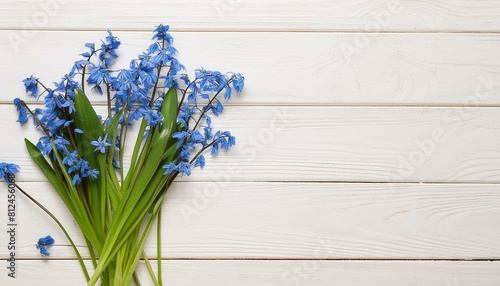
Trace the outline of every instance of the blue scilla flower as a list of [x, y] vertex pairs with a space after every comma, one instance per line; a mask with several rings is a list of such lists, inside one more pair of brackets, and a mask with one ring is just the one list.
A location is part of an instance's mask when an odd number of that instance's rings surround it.
[[151, 58], [151, 61], [156, 65], [164, 65], [170, 62], [177, 51], [174, 47], [170, 46], [167, 46], [167, 47], [160, 49], [158, 53]]
[[156, 39], [160, 41], [164, 41], [168, 43], [168, 44], [172, 44], [173, 43], [173, 39], [168, 32], [169, 28], [170, 28], [169, 25], [164, 25], [160, 24], [160, 25], [156, 27], [157, 28], [153, 31], [154, 33], [154, 35], [152, 39]]
[[51, 153], [52, 151], [52, 146], [50, 140], [47, 136], [42, 136], [41, 138], [40, 136], [38, 143], [36, 144], [37, 148], [41, 151], [43, 155], [47, 155]]
[[64, 157], [63, 158], [62, 163], [68, 166], [72, 166], [77, 163], [79, 159], [79, 155], [77, 151], [75, 150], [76, 151], [66, 153]]
[[194, 167], [195, 167], [199, 166], [202, 170], [204, 168], [206, 161], [205, 162], [205, 157], [203, 155], [199, 155], [201, 156], [197, 157], [194, 163]]
[[166, 169], [164, 173], [166, 175], [170, 174], [174, 172], [178, 172], [182, 175], [181, 176], [185, 175], [189, 176], [191, 173], [191, 164], [187, 162], [180, 162], [177, 164], [175, 164], [172, 162], [168, 164], [163, 166], [164, 169]]
[[[236, 144], [236, 140], [234, 136], [231, 135], [231, 132], [227, 131], [223, 131], [221, 134], [223, 135], [220, 137], [224, 139], [224, 143], [221, 143], [222, 147], [227, 150], [229, 148], [235, 145]], [[220, 138], [219, 140], [221, 140]]]
[[194, 130], [191, 134], [191, 142], [196, 143], [201, 143], [203, 142], [205, 138], [204, 137], [198, 130]]
[[190, 150], [192, 145], [184, 145], [179, 154], [179, 158], [182, 159], [183, 159], [187, 160], [191, 155]]
[[190, 164], [187, 162], [179, 162], [181, 163], [177, 164], [176, 169], [180, 174], [181, 172], [181, 176], [185, 175], [189, 176], [191, 173], [191, 164]]
[[100, 172], [96, 169], [91, 169], [93, 168], [89, 169], [88, 169], [86, 173], [82, 175], [85, 177], [87, 177], [93, 179], [97, 179], [97, 175], [98, 176]]
[[28, 121], [28, 117], [29, 113], [26, 107], [23, 102], [19, 98], [15, 98], [14, 100], [14, 104], [16, 107], [18, 114], [18, 118], [17, 122], [21, 122], [19, 123], [22, 124]]
[[237, 92], [242, 92], [242, 91], [244, 87], [244, 78], [240, 73], [236, 73], [233, 80], [233, 86]]
[[118, 56], [115, 51], [120, 45], [121, 43], [118, 38], [113, 35], [111, 30], [108, 29], [108, 35], [106, 38], [106, 42], [102, 41], [100, 52], [98, 56], [99, 59], [103, 65], [107, 67], [111, 64], [112, 60], [118, 58]]
[[20, 167], [17, 165], [12, 163], [0, 162], [0, 177], [5, 179], [8, 182], [10, 182], [9, 176], [11, 176], [20, 171]]
[[213, 104], [210, 105], [210, 109], [215, 116], [217, 116], [222, 112], [224, 108], [221, 102], [217, 100], [217, 101], [215, 105]]
[[102, 90], [99, 85], [105, 80], [109, 80], [110, 75], [107, 66], [101, 63], [97, 65], [93, 66], [90, 72], [90, 74], [87, 80], [88, 84], [94, 84], [94, 88], [98, 90], [100, 94], [102, 94]]
[[38, 95], [38, 78], [34, 77], [35, 76], [30, 76], [30, 77], [23, 80], [25, 87], [27, 93], [31, 93], [34, 97], [37, 97]]
[[179, 141], [177, 145], [177, 149], [181, 148], [185, 140], [191, 136], [191, 133], [186, 131], [182, 131], [178, 132], [175, 132], [172, 136], [172, 138], [174, 138], [178, 140]]
[[57, 150], [63, 151], [63, 153], [68, 153], [68, 150], [66, 146], [71, 144], [69, 141], [62, 137], [58, 135], [57, 134], [53, 140], [54, 144], [55, 145]]
[[28, 120], [28, 114], [29, 114], [26, 107], [24, 107], [24, 106], [20, 108], [19, 113], [18, 119], [17, 122], [19, 122], [21, 124], [26, 123]]
[[87, 178], [96, 179], [100, 172], [96, 169], [90, 168], [89, 162], [85, 160], [80, 158], [77, 162], [73, 162], [73, 163], [68, 169], [68, 174], [73, 174], [72, 183], [74, 185], [79, 185], [82, 181], [83, 178]]
[[72, 184], [73, 186], [80, 185], [82, 181], [81, 176], [79, 174], [75, 174], [72, 179]]
[[149, 125], [154, 126], [156, 126], [162, 119], [162, 118], [158, 113], [148, 106], [140, 106], [137, 110], [137, 112], [141, 114], [147, 120]]
[[82, 56], [88, 58], [93, 54], [94, 54], [96, 50], [95, 49], [95, 43], [85, 43], [85, 45], [88, 49], [89, 47], [89, 52], [87, 52], [80, 54]]
[[38, 249], [39, 250], [41, 255], [44, 256], [50, 256], [50, 254], [45, 247], [53, 245], [55, 242], [55, 240], [49, 235], [46, 236], [41, 238], [40, 238], [36, 244], [36, 249]]
[[110, 50], [114, 50], [118, 48], [119, 47], [121, 43], [118, 38], [113, 35], [111, 30], [109, 29], [107, 30], [108, 36], [106, 36], [106, 45], [105, 43], [106, 48]]
[[171, 163], [162, 166], [162, 168], [166, 169], [164, 173], [164, 175], [167, 175], [173, 173], [175, 170], [176, 166], [173, 162], [169, 162]]
[[211, 150], [211, 155], [217, 155], [219, 150], [219, 146], [218, 142], [214, 142], [214, 143]]
[[110, 140], [106, 137], [109, 136], [106, 134], [103, 139], [100, 135], [97, 140], [93, 141], [90, 142], [91, 145], [96, 146], [96, 148], [94, 151], [94, 152], [98, 151], [104, 154], [106, 151], [107, 147], [111, 146]]

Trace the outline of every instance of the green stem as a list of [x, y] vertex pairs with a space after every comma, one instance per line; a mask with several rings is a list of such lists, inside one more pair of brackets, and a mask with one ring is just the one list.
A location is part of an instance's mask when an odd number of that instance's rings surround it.
[[152, 267], [151, 263], [150, 263], [148, 258], [145, 252], [143, 252], [143, 257], [147, 268], [153, 283], [154, 283], [155, 286], [161, 286], [155, 276], [155, 274]]
[[160, 207], [158, 211], [157, 220], [157, 270], [157, 275], [158, 285], [163, 285], [162, 280], [162, 257], [161, 246], [162, 248], [161, 241], [161, 235], [162, 207]]

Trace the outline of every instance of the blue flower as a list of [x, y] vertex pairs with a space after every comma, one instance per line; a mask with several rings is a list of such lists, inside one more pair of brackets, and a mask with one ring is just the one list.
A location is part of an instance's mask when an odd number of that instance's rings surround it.
[[177, 164], [176, 169], [180, 174], [181, 172], [181, 176], [185, 175], [189, 176], [191, 173], [191, 169], [190, 171], [191, 166], [192, 165], [186, 162], [179, 162], [181, 163]]
[[242, 91], [244, 87], [244, 77], [239, 73], [235, 75], [233, 81], [233, 86], [237, 92], [242, 92]]
[[107, 67], [111, 64], [112, 60], [113, 59], [118, 58], [118, 56], [115, 52], [115, 48], [116, 49], [120, 46], [121, 42], [112, 34], [111, 30], [108, 29], [108, 35], [106, 38], [106, 42], [102, 42], [101, 46], [101, 50], [98, 56], [99, 59], [103, 65]]
[[210, 107], [211, 110], [215, 116], [218, 116], [223, 110], [224, 109], [223, 106], [220, 101], [217, 101], [216, 105], [214, 107], [213, 103]]
[[23, 124], [28, 121], [28, 116], [29, 114], [26, 107], [25, 108], [24, 106], [20, 108], [18, 118], [16, 122], [20, 122], [18, 123]]
[[31, 93], [34, 97], [37, 97], [38, 95], [38, 78], [34, 77], [35, 76], [30, 76], [30, 77], [23, 80], [25, 87], [27, 93]]
[[49, 138], [47, 136], [44, 136], [40, 137], [38, 142], [36, 146], [41, 151], [43, 155], [47, 155], [51, 153], [52, 151], [52, 145]]
[[207, 145], [209, 140], [212, 140], [213, 136], [212, 132], [212, 128], [208, 126], [207, 126], [203, 128], [204, 130], [204, 137], [203, 146]]
[[219, 146], [217, 142], [216, 141], [213, 145], [211, 152], [211, 155], [217, 155], [219, 150]]
[[191, 166], [192, 165], [187, 162], [181, 162], [177, 164], [177, 165], [172, 162], [168, 164], [163, 166], [164, 169], [166, 169], [164, 173], [165, 176], [174, 172], [178, 172], [181, 173], [181, 176], [186, 175], [188, 175], [188, 177], [191, 173], [191, 169], [190, 171]]
[[223, 133], [222, 131], [222, 136], [217, 140], [221, 143], [221, 147], [226, 150], [235, 145], [236, 144], [235, 137], [231, 135], [232, 134], [228, 131], [224, 131]]
[[[151, 59], [152, 62], [157, 65], [164, 65], [171, 61], [173, 57], [173, 56], [177, 51], [176, 49], [170, 46], [163, 48], [154, 56]], [[174, 67], [172, 68], [176, 69], [179, 68], [178, 64]]]
[[200, 166], [201, 169], [203, 169], [205, 165], [206, 162], [204, 157], [205, 156], [201, 155], [197, 158], [196, 159], [194, 163], [194, 167]]
[[192, 135], [188, 132], [186, 131], [183, 131], [179, 132], [175, 132], [171, 137], [179, 140], [177, 147], [178, 150], [183, 144], [185, 140], [191, 136]]
[[96, 169], [89, 169], [85, 174], [85, 175], [83, 176], [88, 177], [92, 179], [97, 179], [97, 175], [98, 176], [100, 172]]
[[195, 106], [191, 106], [187, 103], [186, 103], [179, 109], [178, 118], [179, 123], [180, 123], [185, 127], [187, 127], [189, 121], [196, 112], [196, 110], [197, 110]]
[[29, 114], [26, 107], [22, 106], [19, 110], [19, 114], [17, 122], [19, 122], [21, 124], [26, 123], [28, 120], [28, 114]]
[[121, 43], [118, 38], [113, 35], [111, 30], [109, 29], [106, 31], [108, 32], [108, 36], [106, 38], [106, 42], [107, 42], [106, 46], [107, 48], [112, 50], [117, 49], [120, 45]]
[[144, 116], [144, 117], [148, 122], [148, 124], [152, 126], [156, 126], [162, 119], [163, 118], [159, 116], [158, 113], [153, 111], [153, 109], [148, 106], [140, 106], [137, 110], [137, 112]]
[[164, 175], [167, 175], [173, 173], [175, 170], [176, 166], [175, 164], [171, 162], [172, 163], [167, 164], [162, 166], [162, 168], [166, 169], [164, 173]]
[[18, 165], [11, 163], [0, 162], [0, 177], [5, 179], [7, 182], [11, 182], [10, 181], [9, 177], [12, 176], [20, 171], [20, 167]]
[[71, 144], [69, 141], [58, 135], [56, 135], [54, 140], [53, 141], [55, 145], [57, 150], [64, 151], [62, 152], [67, 153], [69, 152], [66, 147], [66, 145], [70, 145]]
[[78, 162], [79, 158], [78, 152], [75, 150], [76, 151], [66, 153], [62, 161], [62, 163], [68, 166], [72, 166]]
[[95, 43], [85, 43], [85, 45], [88, 49], [89, 47], [89, 52], [87, 52], [80, 54], [81, 56], [89, 58], [94, 52], [95, 54]]
[[153, 39], [156, 39], [160, 41], [165, 41], [170, 44], [172, 44], [173, 40], [173, 39], [167, 31], [169, 30], [169, 25], [165, 25], [161, 24], [159, 26], [158, 25], [154, 31], [153, 30], [154, 34]]
[[77, 172], [81, 174], [86, 174], [90, 168], [89, 165], [88, 161], [87, 161], [83, 159], [79, 159], [79, 161], [68, 169], [68, 173], [70, 174], [74, 172]]
[[231, 96], [232, 90], [230, 87], [226, 87], [224, 95], [224, 98], [227, 100], [229, 100]]
[[187, 160], [190, 156], [191, 154], [189, 150], [192, 145], [193, 144], [185, 144], [181, 150], [179, 154], [179, 158], [181, 159], [185, 159]]
[[72, 185], [75, 186], [81, 184], [82, 181], [80, 176], [79, 174], [75, 174], [73, 177], [72, 181]]
[[39, 250], [41, 255], [44, 256], [50, 256], [50, 254], [45, 247], [53, 245], [55, 241], [50, 235], [48, 235], [45, 237], [40, 238], [36, 244], [36, 249], [38, 249]]
[[197, 130], [196, 130], [191, 133], [191, 141], [195, 143], [200, 143], [204, 141], [204, 136]]
[[107, 66], [104, 65], [100, 63], [99, 64], [95, 66], [91, 69], [90, 74], [87, 80], [88, 84], [95, 84], [95, 88], [96, 88], [100, 91], [102, 91], [98, 88], [101, 83], [102, 83], [104, 79], [108, 80], [110, 75]]
[[97, 140], [98, 141], [91, 141], [90, 144], [94, 146], [96, 146], [96, 148], [93, 152], [99, 151], [104, 154], [106, 152], [106, 148], [110, 146], [111, 146], [110, 140], [107, 139], [107, 133], [103, 139], [100, 135]]
[[55, 97], [54, 98], [55, 102], [60, 109], [65, 108], [71, 106], [70, 101], [66, 100], [63, 96], [57, 96]]

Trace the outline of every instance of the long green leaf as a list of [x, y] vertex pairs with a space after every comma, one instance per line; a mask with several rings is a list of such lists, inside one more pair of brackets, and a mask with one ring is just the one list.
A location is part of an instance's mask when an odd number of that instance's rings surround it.
[[85, 94], [80, 90], [75, 90], [75, 107], [76, 111], [72, 115], [72, 119], [74, 120], [75, 128], [80, 128], [83, 132], [83, 134], [76, 134], [80, 156], [89, 162], [90, 166], [94, 168], [98, 168], [98, 164], [96, 156], [93, 153], [94, 147], [89, 143], [92, 141], [97, 140], [98, 137], [104, 135], [102, 124], [92, 105]]

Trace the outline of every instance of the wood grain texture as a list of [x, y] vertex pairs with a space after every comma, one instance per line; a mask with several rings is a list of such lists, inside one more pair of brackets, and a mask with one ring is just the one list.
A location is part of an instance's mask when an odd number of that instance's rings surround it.
[[[371, 105], [456, 105], [461, 106], [500, 105], [500, 34], [376, 34], [364, 35], [351, 33], [173, 33], [176, 48], [180, 51], [179, 59], [191, 74], [201, 66], [210, 69], [241, 72], [246, 78], [246, 89], [243, 96], [232, 101], [236, 104], [253, 105], [271, 104], [276, 105], [350, 105], [354, 104]], [[105, 32], [40, 32], [32, 39], [14, 45], [8, 38], [19, 31], [0, 31], [0, 48], [4, 53], [3, 63], [0, 69], [0, 81], [3, 91], [0, 95], [0, 102], [11, 102], [14, 97], [27, 98], [21, 80], [33, 74], [48, 85], [69, 71], [72, 64], [85, 49], [84, 42], [96, 41], [105, 36]], [[123, 68], [150, 44], [151, 32], [116, 32], [123, 43], [119, 53], [122, 60], [114, 67]], [[94, 95], [93, 100], [97, 102], [106, 100], [101, 96]]]
[[207, 1], [182, 1], [178, 0], [165, 2], [151, 0], [141, 1], [140, 7], [133, 9], [137, 5], [135, 1], [95, 1], [77, 2], [68, 0], [22, 1], [8, 0], [3, 2], [0, 11], [0, 28], [7, 29], [17, 28], [29, 30], [34, 29], [90, 30], [111, 28], [113, 29], [138, 30], [150, 29], [153, 25], [166, 22], [178, 30], [239, 31], [329, 31], [333, 30], [352, 31], [500, 31], [500, 20], [498, 16], [500, 5], [500, 1], [448, 0], [426, 1], [412, 0], [408, 1], [388, 0], [367, 1], [331, 0], [308, 1], [286, 0], [264, 1], [221, 0]]
[[[397, 286], [403, 285], [414, 286], [497, 286], [500, 282], [500, 262], [453, 262], [431, 261], [331, 261], [187, 261], [172, 260], [174, 261], [163, 261], [164, 277], [166, 284], [174, 286], [185, 286], [204, 285], [209, 286], [230, 285], [257, 286], [296, 285], [315, 285], [370, 286], [374, 285]], [[15, 280], [0, 275], [0, 283], [7, 283], [12, 286], [29, 285], [39, 285], [41, 281], [49, 281], [52, 286], [66, 286], [70, 282], [74, 285], [84, 285], [84, 278], [76, 261], [60, 261], [56, 260], [42, 261], [24, 261], [19, 261], [20, 272]], [[147, 286], [153, 285], [146, 272], [145, 265], [141, 263], [138, 271], [142, 285]]]
[[[497, 184], [330, 184], [306, 183], [218, 183], [180, 182], [174, 184], [167, 195], [162, 222], [163, 258], [216, 259], [248, 258], [255, 259], [421, 259], [500, 259], [500, 190]], [[18, 216], [17, 257], [35, 259], [40, 258], [34, 245], [38, 238], [50, 234], [56, 239], [57, 243], [49, 249], [53, 259], [75, 258], [74, 254], [56, 225], [38, 208], [19, 193], [18, 198]], [[55, 214], [67, 228], [77, 244], [84, 248], [84, 242], [69, 213], [48, 183], [21, 183], [27, 191]], [[145, 249], [149, 257], [156, 257], [155, 235], [153, 231]], [[7, 258], [6, 247], [1, 247], [0, 252], [1, 259]], [[6, 241], [6, 232], [1, 232], [0, 241]], [[6, 216], [2, 216], [0, 222], [6, 225]], [[5, 209], [5, 200], [1, 200], [0, 208]], [[85, 250], [82, 255], [89, 257]]]
[[[214, 123], [214, 127], [232, 131], [237, 138], [237, 147], [215, 158], [208, 158], [206, 170], [197, 172], [184, 180], [221, 181], [306, 181], [411, 182], [500, 182], [500, 148], [497, 143], [500, 138], [500, 110], [496, 108], [442, 108], [346, 107], [298, 107], [230, 106]], [[23, 138], [29, 138], [36, 142], [41, 135], [27, 124], [21, 127], [16, 123], [15, 106], [0, 105], [0, 122], [7, 139], [0, 141], [0, 159], [17, 163], [23, 168], [18, 180], [25, 181], [45, 181], [25, 150]]]

